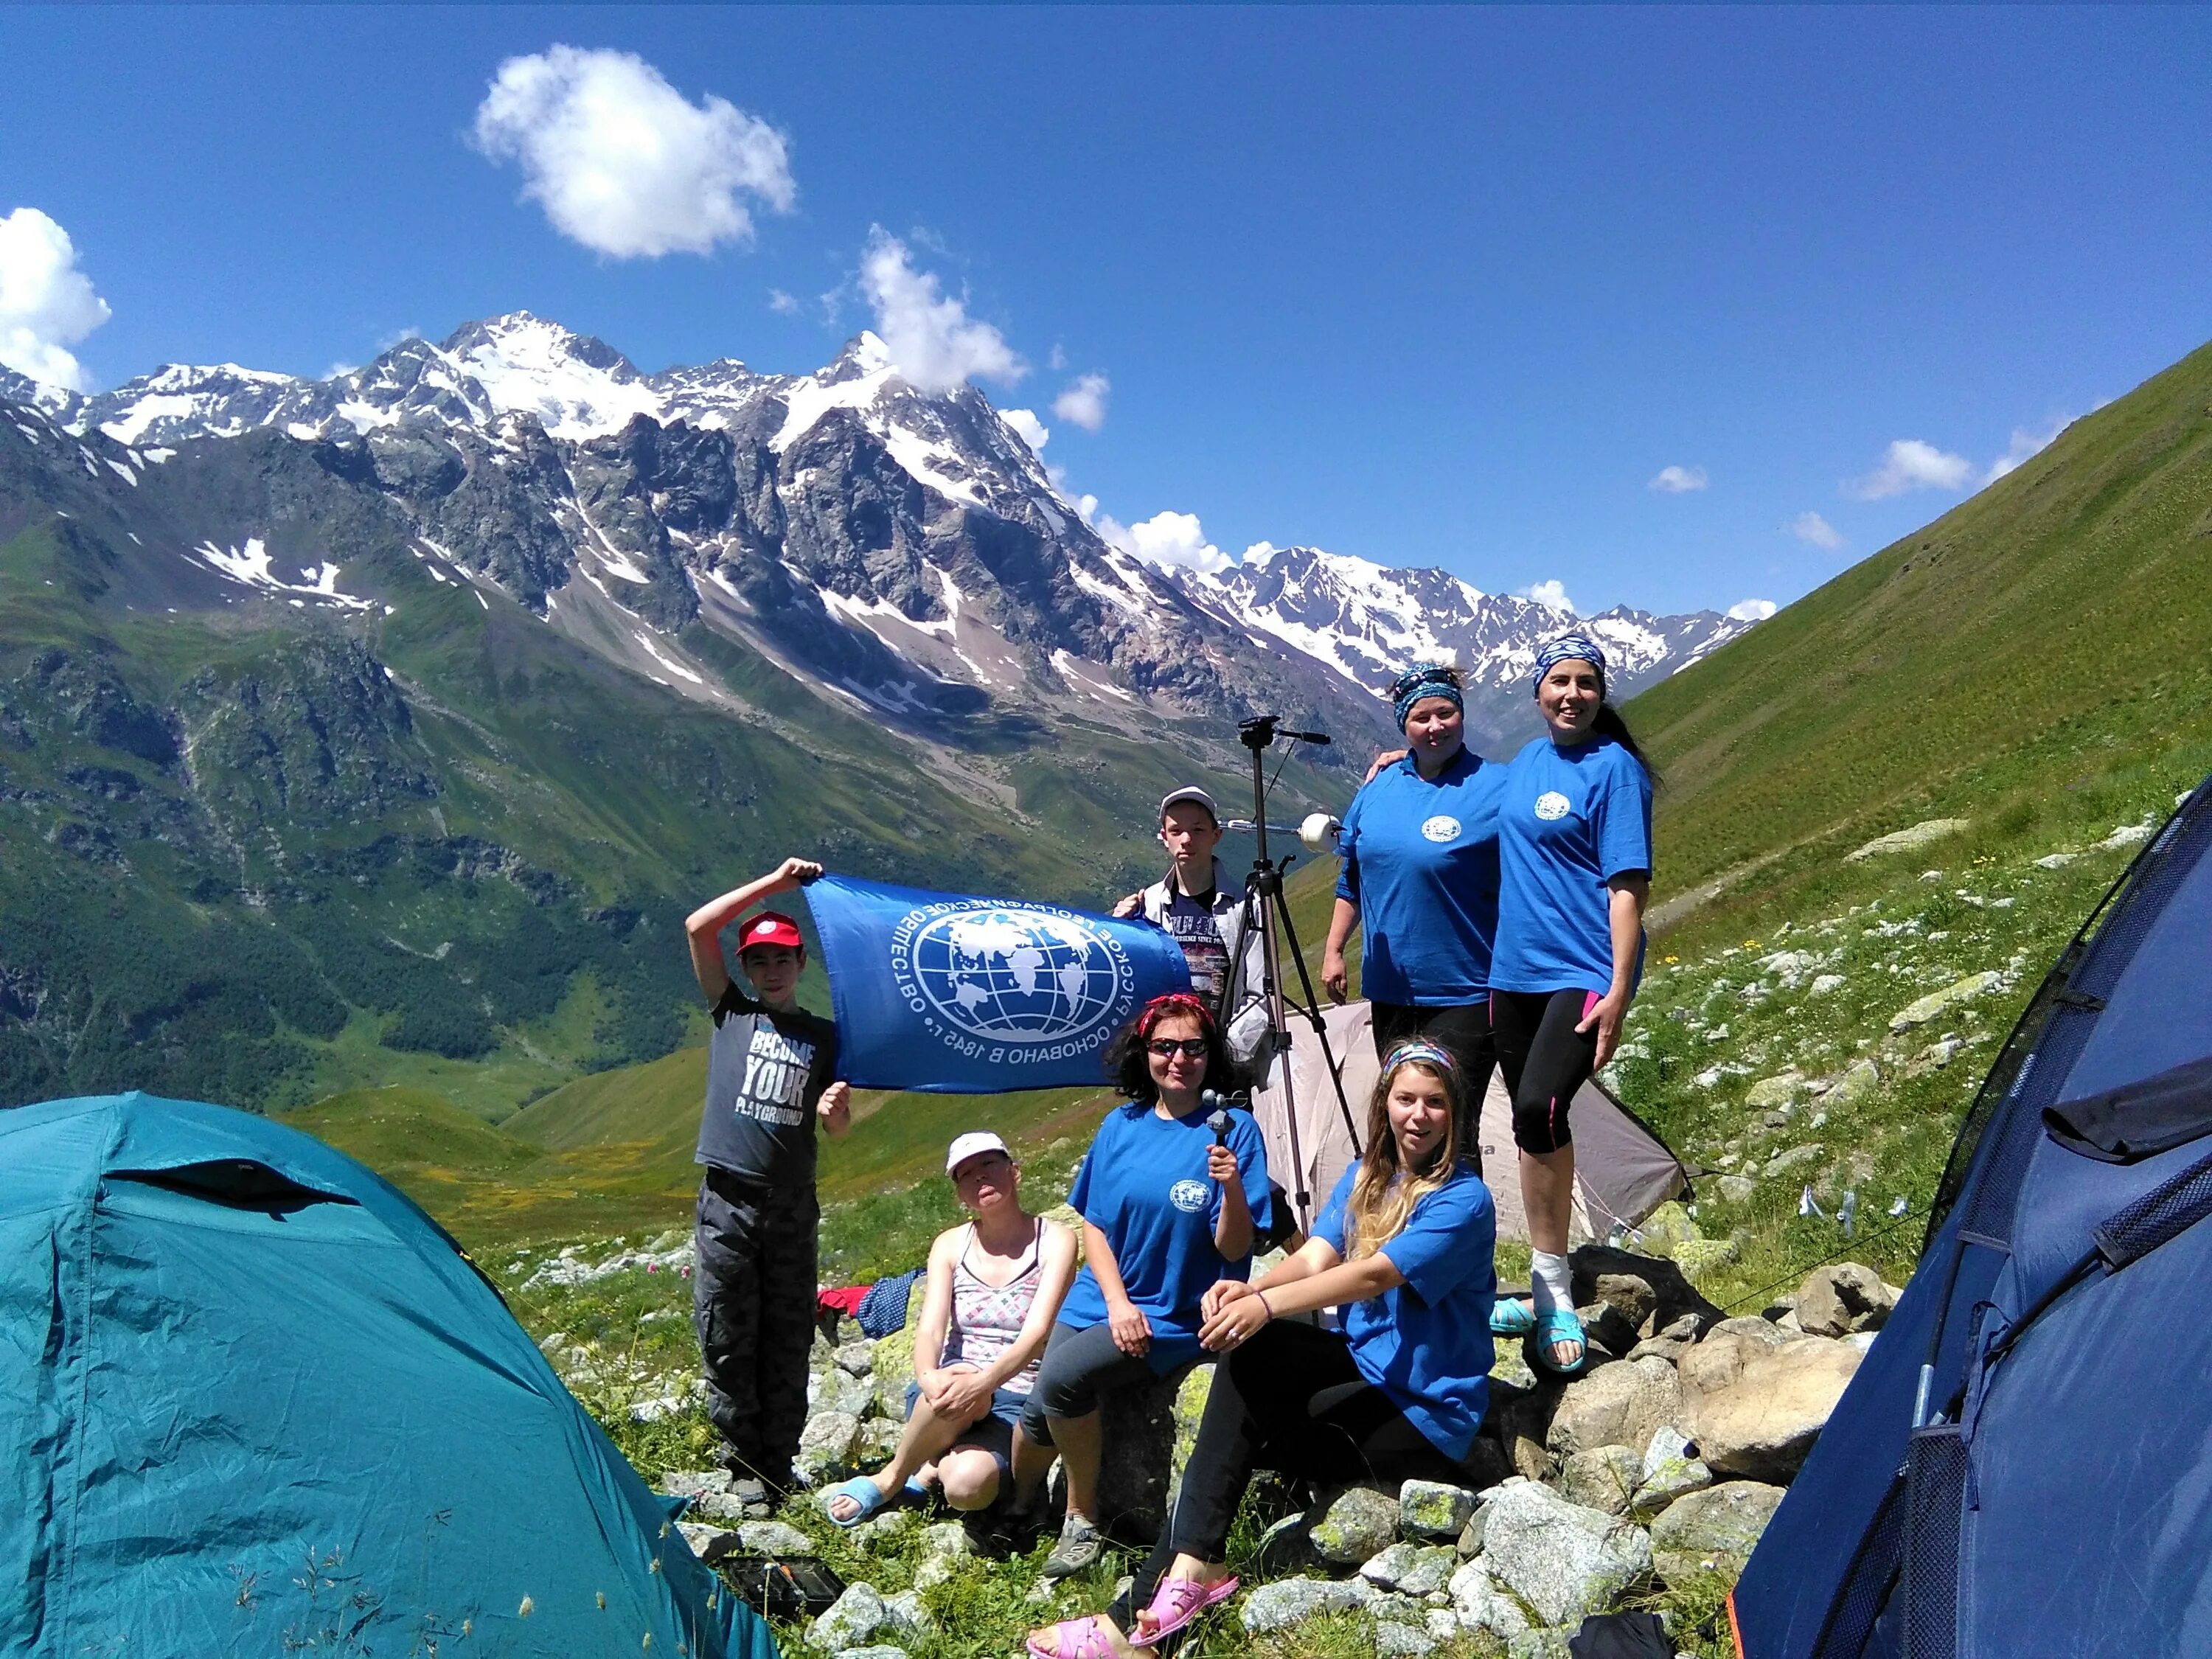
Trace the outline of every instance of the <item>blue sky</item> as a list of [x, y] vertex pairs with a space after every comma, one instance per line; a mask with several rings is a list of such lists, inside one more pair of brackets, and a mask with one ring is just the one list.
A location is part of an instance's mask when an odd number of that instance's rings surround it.
[[[1220, 549], [1302, 541], [1393, 564], [1438, 564], [1496, 592], [1557, 581], [1577, 605], [1677, 609], [1795, 597], [1963, 499], [1998, 463], [2212, 337], [2212, 18], [2197, 10], [1575, 10], [594, 9], [0, 9], [0, 215], [35, 209], [64, 231], [110, 319], [64, 344], [92, 384], [109, 386], [165, 361], [220, 361], [312, 374], [366, 360], [389, 338], [520, 307], [604, 337], [648, 369], [730, 354], [766, 370], [817, 368], [872, 315], [862, 263], [877, 228], [906, 249], [907, 299], [931, 276], [961, 307], [973, 362], [1029, 365], [994, 401], [1036, 410], [1068, 483], [1123, 524], [1188, 513]], [[494, 76], [558, 44], [639, 58], [685, 100], [734, 105], [716, 131], [756, 166], [726, 198], [751, 229], [708, 249], [617, 256], [668, 222], [564, 234], [473, 134]], [[1051, 410], [1083, 374], [1109, 381], [1097, 430]], [[0, 262], [0, 346], [11, 337]]]

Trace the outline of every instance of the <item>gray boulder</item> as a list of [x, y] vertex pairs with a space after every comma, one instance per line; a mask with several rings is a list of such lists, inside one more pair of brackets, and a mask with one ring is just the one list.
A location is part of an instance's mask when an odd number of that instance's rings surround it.
[[1705, 1324], [1720, 1320], [1723, 1313], [1696, 1290], [1678, 1261], [1591, 1243], [1570, 1252], [1572, 1296], [1578, 1309], [1599, 1302], [1608, 1303], [1632, 1322], [1642, 1335], [1669, 1326], [1686, 1312], [1697, 1312]]
[[1559, 1483], [1559, 1492], [1573, 1502], [1613, 1515], [1625, 1514], [1642, 1477], [1642, 1459], [1626, 1445], [1605, 1445], [1576, 1452], [1563, 1462]]
[[862, 1425], [855, 1455], [865, 1465], [887, 1462], [895, 1455], [903, 1427], [902, 1424], [881, 1417], [867, 1419]]
[[696, 1522], [682, 1522], [678, 1524], [678, 1529], [694, 1554], [701, 1562], [711, 1564], [731, 1552], [736, 1542], [736, 1534], [730, 1530]]
[[[1626, 1355], [1630, 1361], [1656, 1356], [1673, 1364], [1697, 1340], [1699, 1332], [1698, 1316], [1692, 1313], [1685, 1313], [1664, 1328], [1640, 1342]], [[1698, 1240], [1692, 1243], [1710, 1243], [1715, 1241]]]
[[1875, 1271], [1858, 1264], [1848, 1262], [1818, 1269], [1807, 1278], [1793, 1304], [1801, 1328], [1808, 1334], [1838, 1339], [1862, 1331], [1879, 1330], [1894, 1304], [1894, 1295]]
[[1355, 1610], [1364, 1607], [1376, 1593], [1373, 1587], [1362, 1579], [1339, 1581], [1296, 1577], [1265, 1585], [1246, 1595], [1240, 1613], [1243, 1628], [1250, 1634], [1263, 1634], [1285, 1629], [1322, 1613]]
[[1694, 1444], [1670, 1425], [1656, 1432], [1643, 1457], [1631, 1507], [1638, 1515], [1648, 1516], [1665, 1509], [1680, 1497], [1711, 1486], [1714, 1480], [1710, 1468], [1695, 1455]]
[[1751, 1481], [1732, 1481], [1680, 1497], [1653, 1522], [1650, 1536], [1654, 1568], [1669, 1584], [1680, 1584], [1701, 1572], [1719, 1572], [1730, 1578], [1739, 1574], [1785, 1493], [1782, 1487]]
[[1815, 1337], [1800, 1337], [1770, 1349], [1734, 1338], [1750, 1352], [1740, 1354], [1735, 1377], [1715, 1388], [1691, 1381], [1689, 1363], [1712, 1343], [1701, 1344], [1684, 1362], [1685, 1381], [1691, 1387], [1683, 1426], [1696, 1441], [1703, 1460], [1717, 1476], [1784, 1483], [1795, 1475], [1860, 1363], [1861, 1354], [1853, 1345]]
[[1425, 1621], [1422, 1625], [1392, 1622], [1378, 1622], [1374, 1632], [1374, 1645], [1378, 1659], [1425, 1659], [1439, 1644], [1439, 1638], [1427, 1628]]
[[1486, 1632], [1504, 1641], [1529, 1628], [1528, 1619], [1517, 1603], [1497, 1586], [1483, 1560], [1467, 1561], [1454, 1573], [1448, 1588], [1460, 1626], [1469, 1633]]
[[810, 1416], [802, 1431], [796, 1467], [801, 1480], [817, 1486], [849, 1470], [860, 1430], [860, 1419], [849, 1413], [830, 1410]]
[[727, 1492], [731, 1490], [732, 1478], [728, 1473], [720, 1470], [679, 1470], [663, 1473], [658, 1489], [666, 1495], [696, 1498], [710, 1492]]
[[957, 1559], [975, 1555], [975, 1548], [964, 1525], [958, 1522], [945, 1522], [930, 1525], [922, 1534], [921, 1547], [924, 1556]]
[[871, 1374], [874, 1366], [874, 1346], [872, 1341], [863, 1340], [842, 1344], [835, 1351], [834, 1362], [842, 1370], [853, 1376], [864, 1376]]
[[807, 1534], [786, 1522], [770, 1520], [743, 1522], [736, 1529], [739, 1547], [749, 1553], [780, 1559], [813, 1558], [819, 1553], [817, 1547]]
[[884, 1599], [884, 1628], [901, 1636], [919, 1638], [935, 1634], [938, 1622], [924, 1606], [920, 1590], [909, 1589]]
[[1323, 1560], [1337, 1566], [1357, 1566], [1378, 1554], [1397, 1538], [1401, 1504], [1395, 1496], [1370, 1487], [1356, 1486], [1346, 1489], [1328, 1505], [1320, 1522], [1312, 1527], [1309, 1537], [1315, 1552]]
[[1675, 1419], [1681, 1409], [1683, 1385], [1674, 1365], [1656, 1356], [1601, 1367], [1570, 1382], [1552, 1416], [1546, 1438], [1548, 1450], [1560, 1459], [1602, 1446], [1638, 1447], [1647, 1444], [1656, 1428]]
[[821, 1374], [813, 1392], [812, 1410], [817, 1413], [824, 1412], [842, 1412], [859, 1419], [866, 1419], [874, 1410], [878, 1397], [878, 1386], [872, 1376], [854, 1376], [835, 1366]]
[[1102, 1398], [1102, 1423], [1104, 1452], [1100, 1468], [1095, 1518], [1107, 1530], [1152, 1536], [1164, 1526], [1177, 1436], [1176, 1406], [1181, 1379], [1170, 1376], [1106, 1392]]
[[1492, 1579], [1523, 1601], [1546, 1626], [1571, 1625], [1603, 1608], [1651, 1566], [1651, 1542], [1643, 1529], [1616, 1516], [1576, 1504], [1534, 1482], [1508, 1482], [1488, 1500], [1482, 1559]]
[[861, 1645], [884, 1626], [886, 1620], [885, 1601], [872, 1584], [862, 1582], [849, 1584], [834, 1604], [817, 1617], [807, 1629], [806, 1640], [811, 1647], [835, 1654]]
[[1400, 1488], [1400, 1526], [1409, 1537], [1437, 1539], [1456, 1538], [1476, 1509], [1476, 1493], [1462, 1486], [1408, 1479]]
[[1380, 1588], [1416, 1599], [1444, 1589], [1460, 1563], [1455, 1550], [1448, 1547], [1423, 1546], [1402, 1541], [1390, 1547], [1361, 1566], [1359, 1576]]

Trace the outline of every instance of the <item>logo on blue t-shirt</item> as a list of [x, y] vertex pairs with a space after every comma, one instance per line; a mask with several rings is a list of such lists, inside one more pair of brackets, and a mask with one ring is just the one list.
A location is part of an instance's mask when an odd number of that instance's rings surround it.
[[1178, 1209], [1188, 1213], [1197, 1213], [1206, 1207], [1209, 1196], [1208, 1183], [1195, 1180], [1188, 1179], [1176, 1182], [1170, 1189], [1170, 1201]]
[[1536, 817], [1548, 821], [1565, 817], [1571, 809], [1571, 804], [1566, 795], [1556, 791], [1550, 791], [1540, 794], [1534, 805]]
[[1421, 825], [1421, 833], [1429, 842], [1441, 843], [1455, 841], [1462, 833], [1462, 824], [1457, 818], [1445, 815], [1437, 815], [1426, 819]]

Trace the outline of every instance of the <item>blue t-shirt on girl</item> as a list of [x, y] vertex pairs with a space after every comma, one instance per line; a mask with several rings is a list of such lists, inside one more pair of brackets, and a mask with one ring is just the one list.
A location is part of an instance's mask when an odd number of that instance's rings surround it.
[[1563, 749], [1544, 737], [1528, 743], [1504, 769], [1498, 829], [1500, 876], [1498, 941], [1492, 964], [1491, 985], [1500, 991], [1540, 993], [1577, 988], [1603, 995], [1612, 988], [1613, 969], [1607, 881], [1618, 874], [1653, 869], [1650, 775], [1626, 749], [1610, 738], [1597, 737]]
[[1359, 907], [1362, 933], [1361, 988], [1370, 1000], [1408, 1006], [1455, 1006], [1480, 1000], [1489, 986], [1499, 887], [1497, 811], [1505, 769], [1463, 749], [1433, 780], [1422, 780], [1411, 756], [1385, 769], [1358, 792], [1345, 815], [1338, 844], [1342, 863], [1336, 896]]
[[[1164, 1372], [1199, 1353], [1200, 1302], [1206, 1291], [1221, 1279], [1247, 1279], [1250, 1257], [1224, 1262], [1212, 1239], [1222, 1211], [1222, 1188], [1206, 1175], [1207, 1154], [1214, 1141], [1204, 1107], [1182, 1119], [1163, 1118], [1150, 1106], [1131, 1103], [1106, 1114], [1069, 1194], [1070, 1205], [1106, 1235], [1131, 1303], [1148, 1317], [1152, 1334], [1147, 1357], [1154, 1371]], [[1267, 1229], [1271, 1218], [1270, 1188], [1262, 1136], [1249, 1113], [1231, 1111], [1227, 1144], [1237, 1158], [1245, 1199], [1256, 1230]], [[1079, 1329], [1106, 1322], [1107, 1310], [1096, 1278], [1087, 1264], [1076, 1276], [1056, 1322]]]
[[[1462, 1163], [1449, 1179], [1417, 1203], [1404, 1228], [1378, 1250], [1406, 1279], [1406, 1284], [1341, 1310], [1341, 1326], [1359, 1374], [1382, 1390], [1432, 1443], [1456, 1462], [1467, 1457], [1486, 1409], [1488, 1376], [1496, 1357], [1488, 1324], [1496, 1293], [1494, 1206], [1487, 1188], [1471, 1164]], [[1344, 1172], [1311, 1234], [1346, 1255], [1347, 1202], [1360, 1170], [1357, 1164]]]

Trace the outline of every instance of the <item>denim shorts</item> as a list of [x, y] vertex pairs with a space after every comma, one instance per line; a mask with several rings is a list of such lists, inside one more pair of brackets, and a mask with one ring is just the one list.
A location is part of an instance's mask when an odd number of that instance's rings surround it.
[[[1029, 1401], [1029, 1395], [1001, 1387], [995, 1391], [986, 1413], [963, 1431], [953, 1443], [953, 1449], [976, 1449], [989, 1452], [998, 1465], [1002, 1480], [1012, 1478], [1012, 1434]], [[906, 1412], [910, 1418], [921, 1392], [917, 1382], [908, 1383], [906, 1394]]]

